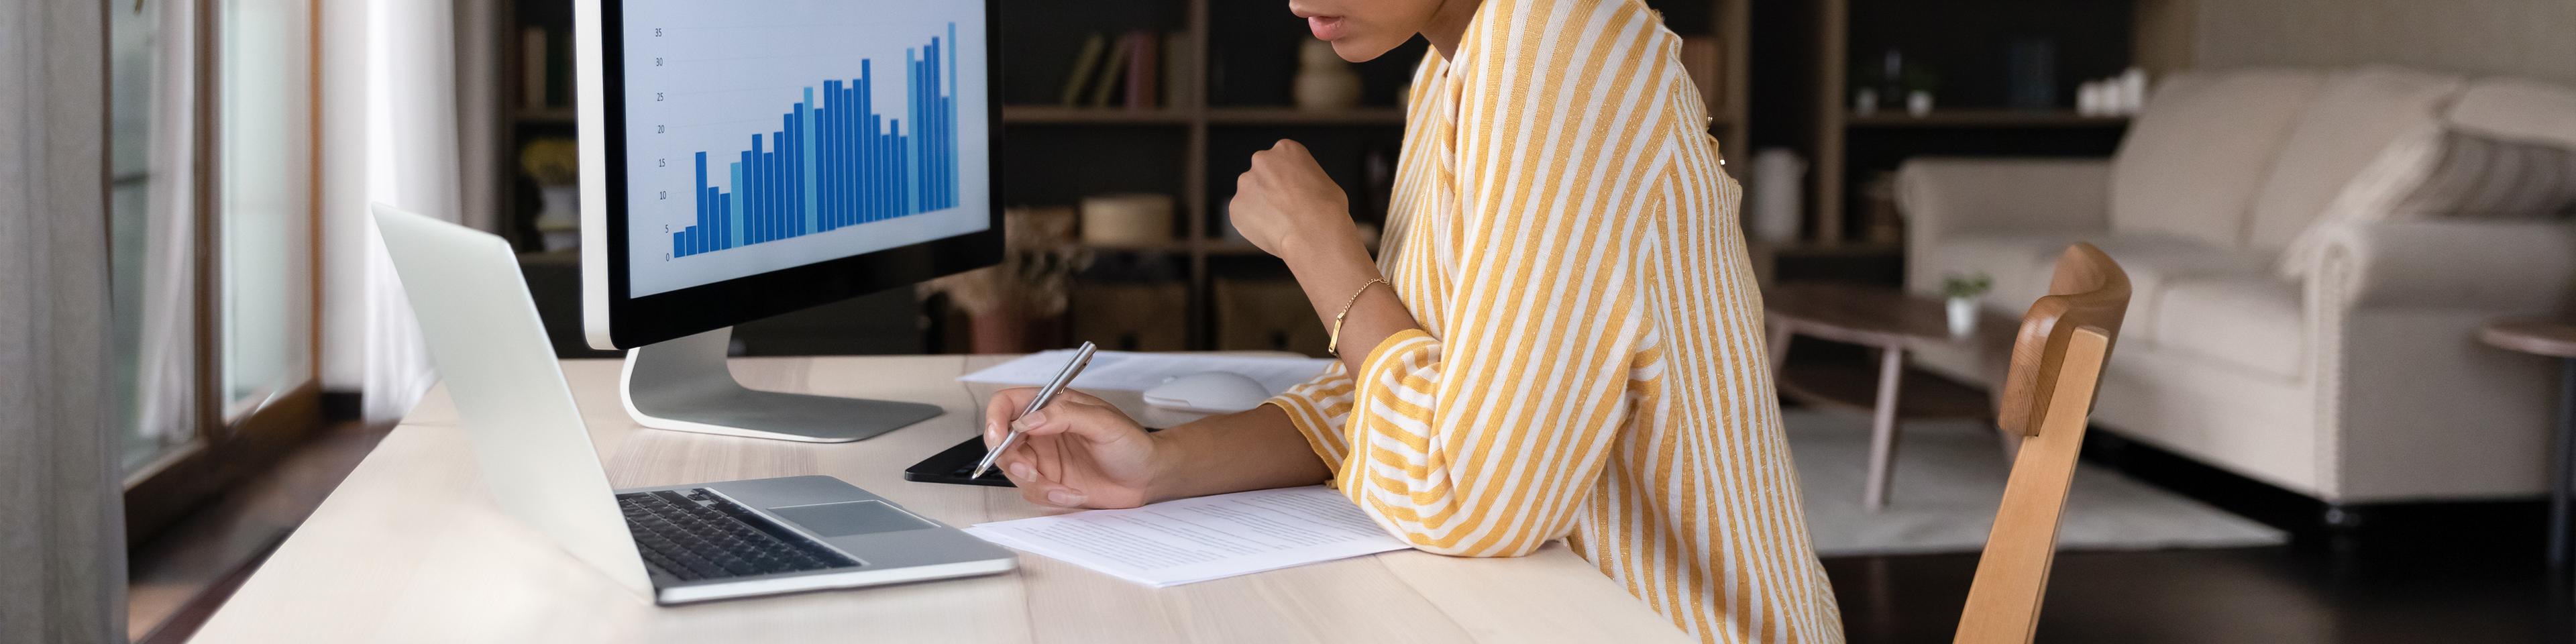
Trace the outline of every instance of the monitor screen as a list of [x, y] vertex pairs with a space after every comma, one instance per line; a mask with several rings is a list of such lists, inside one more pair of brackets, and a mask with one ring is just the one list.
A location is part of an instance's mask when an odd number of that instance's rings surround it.
[[988, 123], [981, 113], [987, 94], [982, 3], [824, 0], [624, 0], [623, 32], [629, 297], [639, 297], [984, 230], [989, 226]]
[[584, 197], [583, 318], [590, 344], [602, 348], [634, 347], [892, 288], [996, 262], [1001, 252], [994, 154], [998, 108], [992, 93], [993, 0], [578, 0], [576, 9], [576, 75]]

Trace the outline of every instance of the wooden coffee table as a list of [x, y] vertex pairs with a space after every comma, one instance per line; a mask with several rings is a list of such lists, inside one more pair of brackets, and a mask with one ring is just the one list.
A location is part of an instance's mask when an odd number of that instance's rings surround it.
[[[1780, 391], [1799, 402], [1867, 410], [1872, 416], [1872, 432], [1864, 506], [1873, 511], [1882, 508], [1887, 500], [1900, 424], [1903, 419], [1992, 419], [1990, 399], [1986, 394], [1928, 374], [1908, 373], [1904, 366], [1907, 352], [1935, 346], [1967, 346], [1977, 350], [1986, 370], [1998, 371], [2013, 342], [2019, 320], [1982, 309], [1975, 333], [1954, 337], [1948, 329], [1944, 302], [1888, 288], [1825, 282], [1779, 284], [1765, 291], [1765, 312], [1771, 362]], [[1874, 388], [1867, 385], [1872, 376], [1840, 365], [1785, 365], [1785, 356], [1793, 338], [1800, 335], [1872, 347], [1879, 352]], [[1990, 386], [2001, 380], [2001, 372], [1986, 375]], [[1914, 395], [1899, 395], [1910, 388]]]
[[2562, 364], [2561, 399], [2553, 458], [2554, 466], [2551, 484], [2550, 519], [2547, 563], [2552, 571], [2564, 571], [2571, 558], [2571, 549], [2575, 549], [2571, 512], [2571, 503], [2576, 503], [2576, 322], [2538, 318], [2507, 318], [2492, 322], [2482, 329], [2480, 339], [2487, 344], [2508, 350], [2558, 358]]

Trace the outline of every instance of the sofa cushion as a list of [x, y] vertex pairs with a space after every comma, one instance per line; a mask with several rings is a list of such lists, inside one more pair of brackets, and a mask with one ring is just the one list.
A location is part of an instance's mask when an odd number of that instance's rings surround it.
[[2307, 228], [2358, 175], [2404, 134], [2438, 124], [2444, 109], [2466, 83], [2461, 77], [2376, 65], [2336, 72], [2329, 76], [2285, 140], [2255, 201], [2247, 225], [2247, 245], [2259, 248], [2280, 249]]
[[2261, 275], [2270, 263], [2267, 253], [2239, 248], [2225, 248], [2182, 237], [2152, 234], [2091, 234], [2008, 232], [1961, 233], [1943, 241], [1915, 266], [1940, 275], [1985, 273], [1993, 277], [1993, 288], [1982, 301], [1988, 307], [2019, 314], [2047, 293], [2056, 260], [2070, 244], [2083, 240], [2095, 244], [2123, 268], [2132, 283], [2131, 305], [2124, 322], [2124, 335], [2138, 337], [2156, 323], [2152, 311], [2162, 290], [2175, 281], [2214, 278], [2239, 278]]
[[2124, 233], [2165, 233], [2225, 247], [2243, 245], [2247, 214], [2281, 144], [2322, 83], [2322, 74], [2312, 71], [2261, 68], [2219, 72], [2180, 74], [2164, 82], [2132, 125], [2113, 160], [2109, 217], [2114, 231]]
[[2576, 88], [2534, 81], [2513, 79], [2485, 79], [2470, 84], [2452, 104], [2445, 117], [2454, 127], [2504, 138], [2550, 141], [2576, 147]]
[[2165, 285], [2151, 309], [2154, 323], [2149, 334], [2159, 351], [2169, 351], [2260, 375], [2294, 380], [2304, 373], [2305, 348], [2305, 321], [2300, 289], [2296, 284], [2263, 276], [2208, 279], [2184, 279]]

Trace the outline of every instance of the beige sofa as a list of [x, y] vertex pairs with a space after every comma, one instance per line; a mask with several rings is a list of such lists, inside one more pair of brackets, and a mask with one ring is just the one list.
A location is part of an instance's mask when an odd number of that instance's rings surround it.
[[[2375, 65], [2348, 69], [2247, 69], [2182, 74], [2163, 82], [2110, 159], [1914, 159], [1899, 171], [1900, 202], [1909, 220], [1908, 289], [1936, 295], [1944, 275], [1984, 272], [1995, 280], [1984, 306], [2018, 313], [2044, 293], [2054, 258], [2073, 240], [2090, 240], [2124, 265], [2135, 285], [2134, 299], [2098, 399], [2096, 422], [2123, 435], [2334, 504], [2525, 497], [2545, 493], [2555, 400], [2556, 371], [2544, 360], [2484, 347], [2474, 329], [2499, 314], [2554, 312], [2566, 302], [2576, 267], [2576, 233], [2559, 219], [2430, 219], [2353, 223], [2321, 217], [2394, 142], [2425, 127], [2576, 146], [2576, 90], [2526, 81], [2467, 78]], [[1974, 356], [1926, 351], [1918, 364], [1964, 378], [1981, 377]], [[2282, 251], [2313, 224], [2322, 243], [2285, 266]]]

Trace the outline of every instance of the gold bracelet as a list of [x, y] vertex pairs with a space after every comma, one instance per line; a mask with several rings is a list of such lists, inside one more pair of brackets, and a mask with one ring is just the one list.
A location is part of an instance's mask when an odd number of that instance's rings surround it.
[[1336, 316], [1328, 337], [1328, 353], [1338, 357], [1338, 338], [1345, 319], [1359, 297], [1374, 285], [1388, 283], [1383, 279], [1374, 279], [1362, 285], [1349, 299]]

